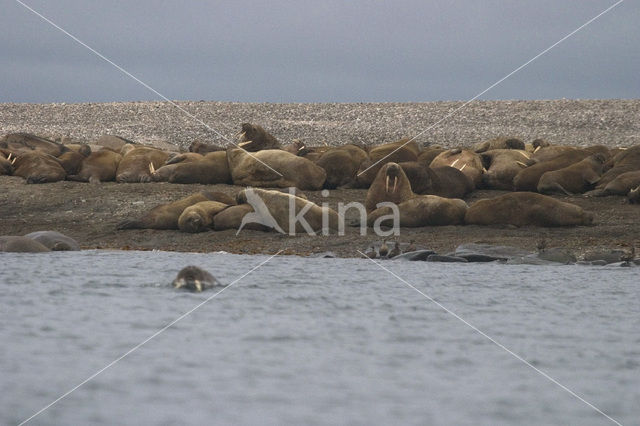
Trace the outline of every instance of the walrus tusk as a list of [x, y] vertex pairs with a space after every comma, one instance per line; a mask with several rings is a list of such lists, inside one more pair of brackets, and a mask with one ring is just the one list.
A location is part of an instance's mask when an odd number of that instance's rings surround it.
[[468, 164], [464, 164], [459, 170], [462, 172], [467, 165]]
[[245, 136], [246, 132], [242, 131], [244, 132], [238, 132], [240, 133], [236, 134], [236, 138], [239, 139], [243, 138]]
[[253, 141], [244, 141], [246, 142], [239, 143], [238, 146], [241, 147], [242, 147], [252, 142]]
[[389, 177], [387, 174], [386, 179], [385, 193], [386, 191], [388, 194], [389, 186]]
[[399, 179], [396, 175], [394, 178], [393, 193], [395, 193], [397, 188], [397, 184]]
[[151, 174], [155, 173], [155, 169], [152, 162], [150, 162], [149, 165], [149, 170]]
[[455, 167], [455, 165], [459, 160], [460, 159], [456, 159], [450, 166], [451, 167]]
[[12, 166], [14, 163], [15, 165], [15, 163], [17, 159], [17, 157], [14, 157], [11, 161]]
[[10, 161], [11, 161], [12, 157], [12, 153], [9, 153], [8, 157], [7, 155], [7, 160]]
[[534, 153], [536, 153], [541, 147], [542, 146], [538, 146], [534, 149]]
[[528, 166], [528, 165], [522, 162], [518, 161], [516, 161], [516, 165], [517, 164], [525, 168], [529, 167]]
[[529, 160], [530, 158], [530, 157], [526, 152], [522, 151], [518, 151], [519, 153]]

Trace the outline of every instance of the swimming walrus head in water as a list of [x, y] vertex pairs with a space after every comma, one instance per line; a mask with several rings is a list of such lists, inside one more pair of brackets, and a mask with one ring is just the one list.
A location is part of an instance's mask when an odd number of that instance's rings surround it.
[[187, 266], [181, 270], [173, 281], [172, 286], [177, 289], [183, 289], [191, 291], [198, 292], [221, 285], [210, 273], [196, 266]]

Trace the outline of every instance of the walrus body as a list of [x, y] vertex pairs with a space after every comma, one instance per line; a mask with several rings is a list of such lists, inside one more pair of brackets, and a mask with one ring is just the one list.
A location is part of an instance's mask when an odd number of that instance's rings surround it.
[[509, 137], [498, 137], [493, 139], [481, 142], [473, 146], [471, 149], [477, 153], [481, 153], [486, 152], [491, 150], [504, 149], [525, 150], [525, 143], [521, 140], [517, 138]]
[[227, 150], [223, 147], [218, 145], [214, 145], [208, 144], [198, 141], [194, 141], [189, 147], [189, 151], [194, 153], [198, 153], [203, 155], [210, 152], [223, 151]]
[[390, 162], [400, 163], [403, 162], [416, 161], [420, 152], [420, 148], [416, 142], [407, 138], [398, 141], [373, 147], [369, 151], [369, 159], [362, 162], [356, 174], [355, 186], [362, 188], [368, 188], [376, 177], [380, 169], [386, 164]]
[[229, 149], [226, 154], [233, 183], [237, 185], [260, 187], [277, 187], [284, 188], [293, 186], [303, 190], [318, 190], [322, 188], [326, 177], [325, 170], [306, 159], [281, 150], [262, 150], [251, 154], [239, 149]]
[[220, 231], [232, 229], [237, 231], [242, 225], [242, 229], [261, 231], [265, 232], [271, 230], [271, 228], [256, 222], [243, 222], [244, 218], [247, 214], [256, 213], [250, 204], [240, 204], [228, 207], [214, 216], [213, 221], [213, 227], [215, 231]]
[[592, 187], [600, 178], [603, 172], [603, 168], [606, 158], [601, 154], [594, 154], [578, 162], [564, 168], [557, 170], [545, 172], [541, 177], [537, 186], [537, 192], [545, 194], [558, 192], [569, 195], [579, 193], [583, 193]]
[[241, 127], [241, 131], [238, 136], [238, 147], [250, 152], [256, 152], [262, 150], [267, 150], [280, 149], [281, 146], [278, 140], [259, 125], [254, 125], [250, 123], [243, 123]]
[[13, 154], [8, 151], [6, 157], [4, 151], [0, 151], [0, 175], [12, 175], [14, 170], [12, 161], [14, 160]]
[[199, 202], [206, 201], [220, 201], [224, 203], [234, 204], [236, 202], [225, 194], [214, 192], [200, 192], [170, 203], [160, 205], [153, 208], [137, 220], [126, 220], [117, 224], [117, 229], [178, 229], [178, 220], [180, 216], [186, 208]]
[[29, 151], [19, 155], [13, 165], [14, 169], [13, 175], [20, 176], [26, 179], [27, 183], [44, 183], [61, 181], [65, 179], [66, 173], [59, 161], [54, 156], [37, 151]]
[[207, 231], [213, 228], [213, 217], [217, 214], [228, 207], [228, 205], [217, 201], [201, 201], [184, 209], [178, 220], [178, 227], [181, 231], [194, 233]]
[[77, 175], [71, 175], [67, 176], [68, 180], [96, 183], [106, 182], [115, 180], [117, 170], [119, 164], [122, 159], [122, 155], [109, 149], [104, 149], [92, 152], [88, 157], [83, 160]]
[[[513, 179], [513, 186], [515, 191], [537, 191], [538, 184], [542, 175], [549, 171], [558, 170], [567, 167], [580, 161], [591, 154], [583, 150], [575, 149], [571, 149], [563, 151], [553, 159], [540, 161], [520, 171]], [[567, 148], [552, 146], [541, 149], [540, 152], [554, 148]], [[541, 158], [547, 158], [545, 155]], [[536, 154], [531, 158], [533, 159]]]
[[590, 225], [593, 221], [593, 216], [578, 206], [557, 200], [548, 196], [530, 192], [518, 192], [506, 194], [492, 199], [479, 200], [470, 206], [465, 215], [465, 223], [472, 225], [494, 225], [535, 226], [548, 227]]
[[189, 184], [194, 183], [209, 184], [231, 183], [231, 176], [227, 159], [227, 153], [224, 151], [216, 151], [205, 154], [201, 160], [185, 163], [179, 163], [171, 173], [168, 178], [168, 182], [173, 183]]
[[27, 133], [11, 133], [0, 138], [0, 148], [4, 148], [17, 154], [31, 151], [35, 151], [56, 157], [69, 150], [65, 146], [59, 143], [42, 137]]
[[357, 172], [361, 163], [369, 158], [367, 154], [362, 148], [350, 144], [343, 146], [329, 149], [318, 158], [315, 163], [324, 169], [327, 175], [325, 183], [325, 188], [332, 189], [353, 184], [355, 180]]
[[64, 153], [57, 157], [58, 161], [65, 171], [66, 175], [73, 175], [77, 174], [86, 156], [76, 151], [71, 150]]
[[196, 266], [187, 266], [181, 270], [173, 281], [172, 286], [177, 289], [181, 289], [198, 292], [221, 285], [210, 273]]
[[611, 159], [612, 167], [606, 171], [598, 182], [597, 188], [602, 189], [610, 182], [612, 181], [622, 174], [629, 172], [640, 170], [640, 145], [636, 145], [625, 150], [617, 154]]
[[513, 190], [513, 178], [527, 166], [526, 162], [530, 161], [530, 154], [521, 149], [492, 149], [480, 154], [482, 160], [486, 171], [483, 176], [482, 181], [484, 187], [492, 189]]
[[619, 175], [608, 183], [606, 185], [603, 189], [601, 194], [597, 195], [626, 195], [633, 189], [637, 188], [640, 184], [640, 170], [636, 171], [626, 172]]
[[0, 252], [47, 252], [51, 250], [36, 240], [24, 236], [0, 236]]
[[368, 213], [375, 210], [380, 202], [391, 202], [395, 204], [399, 204], [415, 196], [410, 182], [402, 168], [397, 163], [389, 162], [381, 167], [375, 179], [368, 190], [365, 202], [365, 207]]
[[113, 135], [103, 135], [96, 140], [94, 144], [102, 147], [119, 153], [126, 144], [135, 144], [132, 141], [122, 137]]
[[429, 167], [433, 168], [447, 166], [454, 167], [458, 169], [466, 175], [474, 183], [474, 188], [478, 188], [482, 182], [482, 177], [484, 170], [481, 158], [478, 154], [470, 150], [466, 149], [454, 148], [440, 153], [432, 162]]
[[126, 151], [124, 147], [123, 150], [124, 154], [122, 159], [119, 163], [116, 173], [116, 181], [122, 183], [151, 182], [151, 176], [150, 163], [155, 168], [161, 167], [166, 161], [169, 155], [167, 152], [155, 148], [147, 147], [135, 147]]
[[37, 231], [25, 235], [25, 237], [32, 239], [40, 243], [52, 251], [76, 251], [80, 250], [80, 246], [74, 239], [55, 231]]
[[[399, 223], [400, 227], [415, 227], [434, 226], [455, 225], [462, 224], [468, 207], [464, 201], [459, 199], [452, 199], [431, 195], [418, 195], [408, 200], [398, 204], [399, 216]], [[379, 219], [384, 216], [388, 219], [380, 221], [379, 225], [390, 226], [394, 225], [389, 217], [393, 214], [392, 208], [388, 206], [384, 206], [375, 210], [368, 215], [367, 220], [368, 226], [374, 226]]]

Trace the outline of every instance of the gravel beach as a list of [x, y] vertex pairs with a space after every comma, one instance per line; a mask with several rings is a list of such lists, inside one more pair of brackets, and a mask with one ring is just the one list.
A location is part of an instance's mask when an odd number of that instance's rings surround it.
[[[416, 140], [448, 147], [471, 144], [501, 135], [519, 137], [527, 142], [542, 137], [553, 144], [627, 146], [640, 144], [640, 100], [556, 100], [552, 101], [491, 101], [473, 102], [463, 107], [463, 102], [440, 102], [409, 104], [259, 104], [204, 102], [178, 102], [177, 105], [230, 139], [237, 133], [242, 122], [261, 124], [284, 144], [298, 138], [311, 145], [325, 143], [337, 145], [355, 141], [374, 144], [393, 141], [403, 136], [413, 136], [430, 127]], [[141, 230], [115, 231], [117, 223], [143, 214], [156, 205], [172, 201], [201, 190], [208, 189], [234, 194], [242, 188], [230, 185], [186, 185], [163, 183], [130, 184], [104, 183], [97, 185], [66, 181], [47, 184], [29, 185], [20, 177], [0, 176], [0, 235], [21, 235], [38, 230], [56, 230], [75, 238], [84, 248], [131, 249], [152, 249], [203, 252], [222, 250], [235, 253], [273, 253], [284, 248], [286, 254], [307, 255], [329, 251], [343, 257], [358, 257], [359, 251], [381, 241], [374, 233], [362, 237], [354, 227], [343, 237], [284, 236], [279, 234], [244, 230], [237, 236], [231, 231], [188, 234], [175, 231]], [[166, 148], [185, 148], [195, 139], [219, 144], [224, 140], [168, 102], [129, 102], [98, 104], [0, 104], [0, 134], [18, 131], [53, 137], [65, 136], [80, 142], [91, 142], [104, 134], [116, 134], [136, 141]], [[403, 229], [400, 237], [391, 238], [404, 243], [415, 240], [418, 247], [433, 249], [441, 253], [453, 250], [458, 244], [472, 242], [505, 244], [533, 250], [543, 237], [550, 246], [566, 247], [578, 255], [596, 247], [624, 248], [640, 239], [638, 206], [627, 204], [623, 197], [588, 198], [581, 196], [556, 196], [561, 200], [574, 203], [595, 214], [595, 226], [571, 228], [452, 226]], [[305, 191], [310, 200], [318, 203], [327, 202], [333, 207], [340, 201], [364, 201], [366, 190], [347, 189], [331, 191], [330, 197], [322, 197], [319, 191]], [[474, 191], [465, 201], [470, 204], [479, 199], [497, 196], [504, 191]], [[458, 108], [462, 108], [450, 117], [442, 120]]]

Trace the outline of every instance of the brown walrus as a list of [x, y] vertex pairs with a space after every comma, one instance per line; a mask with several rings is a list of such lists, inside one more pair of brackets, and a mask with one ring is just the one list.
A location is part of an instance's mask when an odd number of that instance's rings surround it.
[[462, 198], [474, 190], [474, 186], [468, 176], [456, 168], [447, 166], [432, 168], [425, 165], [419, 162], [404, 162], [399, 164], [402, 168], [410, 182], [412, 190], [415, 194], [426, 195], [435, 195], [447, 198]]
[[89, 156], [82, 161], [78, 174], [66, 176], [68, 180], [95, 183], [106, 182], [115, 180], [117, 169], [122, 157], [120, 154], [109, 149], [104, 149], [92, 152]]
[[78, 151], [71, 150], [62, 154], [57, 158], [59, 162], [64, 169], [67, 175], [72, 175], [77, 174], [86, 156]]
[[210, 152], [223, 151], [227, 150], [223, 146], [208, 144], [203, 142], [197, 141], [192, 142], [189, 147], [189, 151], [194, 153], [198, 153], [203, 155]]
[[27, 183], [43, 183], [60, 181], [65, 179], [66, 173], [64, 169], [56, 157], [37, 151], [25, 152], [18, 156], [13, 166], [15, 176], [20, 176], [26, 179]]
[[0, 175], [9, 175], [13, 174], [13, 169], [14, 171], [13, 165], [16, 157], [11, 152], [7, 151], [5, 156], [5, 150], [0, 150]]
[[[462, 224], [468, 207], [464, 201], [459, 199], [452, 199], [431, 195], [419, 195], [397, 205], [399, 212], [399, 227], [415, 227], [434, 226], [455, 225]], [[391, 218], [393, 211], [392, 207], [388, 206], [383, 206], [370, 213], [367, 218], [367, 222], [368, 226], [382, 225], [383, 226], [393, 226], [393, 221]]]
[[483, 186], [490, 189], [494, 189], [513, 190], [513, 178], [528, 165], [525, 163], [530, 160], [530, 154], [523, 150], [519, 149], [493, 149], [480, 154], [484, 166], [486, 170], [482, 178]]
[[627, 195], [632, 190], [636, 188], [640, 185], [640, 170], [636, 171], [626, 172], [619, 175], [608, 183], [606, 185], [603, 189], [592, 191], [586, 195], [598, 196], [617, 195]]
[[374, 180], [382, 166], [390, 162], [400, 163], [403, 162], [416, 161], [420, 152], [420, 148], [417, 143], [409, 138], [405, 138], [398, 141], [373, 147], [369, 149], [369, 159], [362, 162], [356, 174], [355, 186], [361, 188], [368, 188]]
[[233, 205], [216, 214], [213, 219], [213, 227], [215, 231], [220, 231], [232, 229], [237, 231], [243, 225], [243, 229], [261, 231], [265, 232], [272, 229], [260, 223], [253, 222], [243, 223], [243, 220], [246, 215], [251, 213], [255, 213], [253, 207], [249, 204], [241, 204], [237, 205]]
[[46, 138], [27, 133], [10, 133], [0, 138], [0, 148], [4, 148], [16, 153], [23, 152], [36, 151], [57, 157], [68, 150], [64, 145]]
[[254, 125], [250, 123], [243, 123], [241, 127], [241, 131], [238, 135], [238, 147], [250, 152], [256, 152], [262, 150], [280, 149], [281, 146], [278, 140], [259, 125]]
[[594, 154], [582, 160], [562, 169], [547, 172], [542, 175], [537, 186], [537, 191], [544, 194], [555, 193], [562, 193], [569, 195], [583, 193], [592, 187], [600, 178], [603, 172], [604, 163], [607, 159], [603, 154]]
[[607, 184], [623, 173], [640, 170], [640, 145], [635, 145], [617, 154], [611, 159], [612, 167], [606, 171], [598, 182], [597, 188], [600, 189], [604, 188]]
[[474, 185], [474, 189], [481, 186], [484, 169], [481, 157], [476, 153], [467, 149], [455, 148], [441, 153], [431, 162], [430, 167], [432, 168], [448, 166], [457, 168], [470, 178]]
[[116, 152], [120, 152], [125, 145], [130, 144], [134, 145], [134, 142], [128, 139], [119, 136], [111, 135], [103, 135], [97, 139], [94, 144], [113, 151]]
[[126, 220], [118, 223], [117, 229], [178, 229], [178, 219], [185, 209], [190, 206], [202, 201], [217, 201], [231, 205], [236, 203], [234, 199], [223, 193], [206, 191], [190, 195], [176, 201], [156, 206], [150, 210], [138, 219], [132, 220]]
[[382, 166], [367, 192], [365, 203], [366, 212], [370, 212], [378, 208], [378, 204], [382, 202], [391, 202], [395, 204], [399, 204], [415, 196], [408, 178], [400, 165], [393, 162], [389, 162]]
[[227, 153], [224, 151], [215, 151], [205, 154], [201, 160], [185, 163], [181, 163], [175, 164], [175, 168], [169, 175], [167, 181], [171, 183], [192, 184], [190, 183], [210, 184], [231, 183], [231, 176], [227, 159]]
[[360, 164], [369, 158], [365, 150], [355, 145], [349, 144], [343, 146], [329, 149], [318, 158], [315, 163], [326, 171], [327, 177], [325, 183], [325, 188], [333, 189], [354, 183]]
[[593, 221], [593, 215], [585, 211], [580, 207], [576, 205], [560, 201], [545, 195], [529, 192], [518, 192], [507, 194], [490, 199], [479, 200], [470, 206], [465, 216], [465, 223], [471, 225], [502, 225], [551, 227], [562, 226], [568, 226], [591, 225]]
[[116, 181], [121, 183], [150, 182], [151, 178], [150, 163], [153, 164], [154, 169], [162, 166], [170, 155], [166, 152], [155, 148], [138, 146], [128, 150], [119, 163], [116, 173]]
[[237, 185], [260, 187], [277, 187], [284, 188], [293, 186], [303, 190], [318, 190], [322, 188], [326, 177], [325, 170], [308, 160], [285, 151], [273, 149], [249, 153], [241, 149], [228, 149], [227, 154], [227, 159], [233, 183]]
[[525, 143], [521, 140], [517, 138], [511, 137], [496, 137], [496, 138], [478, 143], [472, 146], [472, 150], [477, 153], [481, 153], [486, 152], [491, 150], [502, 149], [506, 149], [525, 150]]
[[208, 272], [195, 266], [187, 266], [181, 270], [173, 281], [172, 286], [177, 289], [187, 290], [197, 292], [201, 292], [204, 290], [212, 288], [216, 286], [221, 286], [220, 282]]
[[[537, 187], [540, 179], [543, 174], [549, 171], [558, 170], [569, 166], [582, 160], [591, 154], [587, 151], [579, 149], [563, 150], [552, 159], [541, 161], [521, 170], [513, 179], [513, 186], [515, 191], [537, 191]], [[553, 147], [544, 148], [539, 151], [540, 152], [554, 148], [566, 148], [564, 147], [551, 146]], [[546, 156], [541, 158], [547, 158]]]
[[213, 217], [225, 209], [230, 205], [215, 201], [201, 201], [186, 208], [179, 217], [178, 222], [178, 227], [181, 231], [193, 233], [204, 232], [213, 228]]

